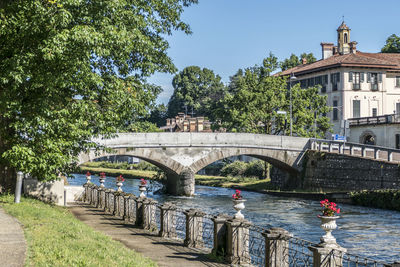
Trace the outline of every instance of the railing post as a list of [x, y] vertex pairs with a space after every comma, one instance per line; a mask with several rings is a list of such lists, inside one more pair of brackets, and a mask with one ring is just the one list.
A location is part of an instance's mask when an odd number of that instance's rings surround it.
[[89, 198], [88, 197], [89, 191], [88, 187], [90, 186], [88, 185], [90, 184], [86, 183], [83, 185], [84, 189], [84, 202], [87, 203], [88, 203]]
[[362, 146], [361, 149], [361, 155], [362, 157], [366, 157], [366, 147]]
[[328, 152], [333, 152], [333, 147], [331, 142], [329, 142], [328, 145]]
[[114, 195], [114, 207], [112, 215], [116, 216], [118, 215], [119, 207], [119, 198], [120, 192], [116, 191], [115, 191], [113, 195]]
[[134, 195], [133, 194], [129, 196], [128, 203], [129, 203], [128, 208], [129, 220], [133, 222], [133, 224], [136, 224], [136, 216], [137, 218], [136, 209], [136, 201], [138, 198]]
[[227, 249], [225, 258], [228, 263], [235, 264], [243, 265], [250, 264], [251, 262], [249, 251], [249, 229], [251, 225], [249, 221], [242, 219], [230, 219], [226, 221], [227, 231]]
[[105, 212], [109, 212], [110, 207], [109, 203], [110, 193], [110, 189], [106, 189], [105, 192], [105, 197], [104, 210]]
[[339, 145], [339, 149], [338, 153], [340, 154], [344, 154], [344, 143], [340, 143]]
[[379, 159], [379, 149], [374, 148], [374, 159], [377, 159], [375, 160]]
[[354, 155], [354, 146], [352, 145], [351, 144], [349, 148], [350, 150], [349, 154], [350, 152], [350, 155]]
[[288, 240], [294, 236], [282, 228], [270, 228], [262, 233], [265, 239], [265, 267], [275, 267], [277, 266], [282, 267], [289, 267], [289, 244]]
[[102, 193], [104, 190], [104, 188], [99, 187], [97, 190], [97, 199], [96, 208], [101, 208], [102, 204]]
[[176, 230], [176, 209], [177, 209], [175, 205], [168, 203], [164, 203], [160, 208], [160, 217], [161, 215], [160, 222], [160, 228], [159, 235], [160, 237], [169, 238], [175, 238], [177, 237]]
[[393, 161], [393, 152], [389, 150], [388, 151], [388, 159], [387, 159], [389, 162]]
[[156, 215], [157, 201], [154, 200], [149, 198], [145, 198], [147, 199], [144, 199], [142, 204], [143, 206], [142, 210], [143, 214], [142, 213], [143, 218], [142, 223], [142, 228], [146, 230], [155, 231], [157, 230]]
[[213, 216], [212, 220], [214, 225], [213, 238], [213, 246], [212, 253], [217, 256], [225, 256], [226, 251], [227, 239], [227, 229], [226, 224], [225, 224], [227, 220], [232, 218], [231, 216], [224, 214], [219, 214], [215, 216]]
[[129, 202], [130, 196], [129, 194], [125, 194], [124, 197], [124, 202], [123, 219], [124, 221], [128, 221], [129, 219]]
[[136, 218], [135, 225], [140, 226], [142, 226], [143, 222], [143, 202], [145, 198], [139, 197], [136, 200]]
[[324, 246], [320, 245], [314, 246], [310, 246], [309, 248], [313, 253], [313, 267], [342, 267], [343, 265], [343, 259], [344, 255], [347, 251], [347, 249], [343, 248], [336, 244], [336, 246]]
[[184, 212], [184, 213], [186, 217], [186, 234], [184, 242], [184, 245], [187, 247], [200, 248], [204, 246], [202, 234], [203, 236], [203, 218], [205, 214], [204, 212], [194, 209], [190, 209], [185, 211]]
[[318, 151], [322, 151], [323, 150], [322, 147], [322, 142], [318, 142]]
[[114, 206], [115, 202], [114, 201], [115, 197], [114, 192], [115, 194], [115, 190], [111, 189], [110, 188], [109, 199], [109, 213], [112, 214], [113, 214], [115, 209], [115, 204]]

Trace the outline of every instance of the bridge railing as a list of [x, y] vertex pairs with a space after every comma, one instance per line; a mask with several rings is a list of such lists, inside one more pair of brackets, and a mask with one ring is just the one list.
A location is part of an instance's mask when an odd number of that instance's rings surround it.
[[400, 162], [400, 150], [396, 149], [378, 146], [363, 144], [353, 143], [349, 142], [337, 141], [321, 139], [310, 139], [310, 148], [311, 150], [328, 152], [332, 153], [336, 153], [373, 159], [391, 162]]
[[376, 267], [397, 266], [346, 253], [346, 248], [334, 249], [331, 243], [328, 247], [295, 237], [283, 228], [265, 228], [259, 227], [244, 219], [236, 219], [225, 214], [207, 214], [197, 209], [181, 209], [170, 203], [160, 203], [150, 198], [137, 196], [112, 190], [89, 183], [84, 185], [85, 191], [84, 202], [122, 220], [127, 224], [132, 224], [152, 232], [163, 238], [181, 239], [185, 247], [197, 248], [220, 258], [231, 264], [243, 266], [266, 266], [271, 267], [312, 266], [318, 267], [327, 266], [372, 266]]

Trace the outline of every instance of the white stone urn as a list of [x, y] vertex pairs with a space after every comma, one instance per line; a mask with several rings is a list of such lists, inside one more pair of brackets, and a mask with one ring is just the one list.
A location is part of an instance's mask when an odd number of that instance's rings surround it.
[[234, 203], [233, 207], [237, 212], [234, 216], [235, 219], [244, 219], [244, 215], [240, 212], [245, 208], [244, 202], [247, 200], [243, 199], [233, 199], [233, 203]]
[[106, 177], [100, 177], [99, 180], [101, 189], [102, 188], [106, 187], [104, 186], [105, 178]]
[[89, 172], [88, 174], [87, 172], [86, 177], [87, 182], [85, 183], [90, 184], [91, 182], [91, 176]]
[[325, 235], [323, 235], [320, 239], [322, 243], [330, 244], [336, 243], [336, 239], [335, 238], [332, 234], [332, 231], [336, 229], [337, 227], [336, 220], [340, 218], [340, 216], [323, 216], [319, 215], [318, 217], [320, 218], [321, 222], [321, 223], [320, 227], [325, 231]]
[[140, 193], [139, 197], [144, 198], [147, 196], [145, 195], [146, 189], [146, 185], [139, 185], [139, 189]]
[[122, 192], [122, 188], [121, 188], [123, 184], [121, 181], [117, 181], [116, 184], [116, 185], [118, 188], [117, 187], [117, 192]]

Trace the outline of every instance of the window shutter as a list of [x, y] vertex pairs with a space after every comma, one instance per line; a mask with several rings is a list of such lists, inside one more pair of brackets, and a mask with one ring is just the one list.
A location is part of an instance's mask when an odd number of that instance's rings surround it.
[[370, 83], [371, 81], [371, 74], [369, 71], [367, 74], [367, 82]]
[[337, 77], [337, 82], [340, 82], [340, 73], [336, 73]]
[[378, 73], [378, 82], [381, 83], [382, 81], [382, 73]]
[[353, 72], [349, 72], [349, 82], [352, 82], [353, 80]]
[[[325, 75], [325, 84], [328, 84], [328, 75]], [[400, 78], [399, 77], [399, 79], [400, 79]]]
[[364, 72], [360, 73], [360, 82], [364, 82], [364, 73], [362, 73]]
[[330, 76], [330, 80], [333, 85], [333, 78], [334, 74], [331, 74]]

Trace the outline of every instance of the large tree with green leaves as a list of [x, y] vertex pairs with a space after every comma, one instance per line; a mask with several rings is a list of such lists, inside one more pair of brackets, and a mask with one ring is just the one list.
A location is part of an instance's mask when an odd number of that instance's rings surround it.
[[187, 110], [189, 114], [193, 110], [197, 116], [206, 116], [213, 120], [211, 111], [214, 107], [215, 103], [219, 101], [223, 96], [225, 92], [225, 87], [219, 75], [215, 75], [212, 70], [205, 68], [202, 69], [197, 66], [190, 66], [185, 68], [176, 75], [174, 77], [172, 83], [174, 90], [173, 95], [172, 95], [168, 104], [168, 116], [174, 116], [179, 112]]
[[393, 34], [387, 38], [385, 46], [381, 49], [381, 52], [384, 53], [400, 53], [400, 36], [395, 35], [397, 34]]
[[285, 59], [281, 62], [280, 61], [280, 66], [282, 70], [283, 71], [297, 66], [301, 64], [302, 64], [302, 59], [305, 59], [307, 63], [312, 63], [316, 61], [316, 59], [313, 54], [314, 53], [302, 53], [299, 57], [292, 53], [290, 57]]
[[59, 173], [70, 173], [78, 154], [82, 151], [96, 146], [90, 139], [99, 136], [109, 136], [126, 126], [137, 118], [144, 116], [150, 103], [154, 100], [156, 93], [153, 87], [146, 86], [146, 77], [156, 72], [175, 72], [175, 68], [171, 60], [167, 55], [168, 43], [165, 38], [175, 30], [190, 33], [189, 26], [180, 20], [184, 7], [198, 0], [124, 0], [102, 1], [64, 0], [4, 0], [0, 6], [0, 151], [2, 164], [30, 174], [42, 180], [50, 180], [56, 178]]
[[[228, 131], [239, 132], [246, 132], [270, 134], [289, 134], [290, 114], [290, 93], [287, 81], [288, 77], [271, 76], [271, 74], [276, 68], [277, 59], [271, 53], [270, 56], [264, 60], [263, 66], [257, 66], [243, 70], [239, 70], [235, 76], [231, 77], [230, 90], [226, 97], [218, 104], [219, 108], [215, 110], [219, 123], [214, 126], [224, 128]], [[301, 89], [298, 83], [291, 87], [293, 116], [293, 135], [297, 136], [312, 137], [322, 137], [331, 127], [329, 120], [324, 114], [328, 113], [330, 109], [326, 104], [326, 96], [318, 95], [318, 87], [312, 87], [305, 89]], [[283, 114], [277, 111], [285, 111], [286, 115]]]

